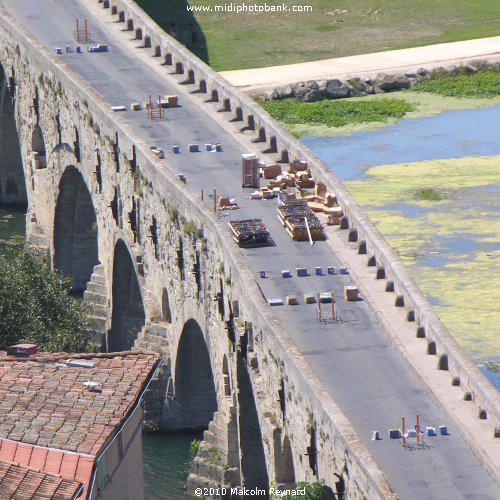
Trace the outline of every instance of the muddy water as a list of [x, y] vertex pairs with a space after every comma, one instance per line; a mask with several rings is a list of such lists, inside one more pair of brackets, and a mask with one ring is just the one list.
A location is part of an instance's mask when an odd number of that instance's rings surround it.
[[[500, 123], [500, 105], [489, 108], [454, 111], [423, 118], [405, 119], [379, 130], [353, 133], [349, 135], [330, 137], [307, 137], [300, 139], [332, 167], [358, 201], [363, 205], [375, 224], [393, 246], [456, 339], [481, 367], [492, 383], [500, 390], [500, 374], [489, 373], [481, 364], [487, 360], [500, 360], [500, 288], [498, 284], [500, 273], [500, 137], [496, 124]], [[432, 188], [440, 197], [440, 201], [428, 201], [415, 198], [421, 188]]]

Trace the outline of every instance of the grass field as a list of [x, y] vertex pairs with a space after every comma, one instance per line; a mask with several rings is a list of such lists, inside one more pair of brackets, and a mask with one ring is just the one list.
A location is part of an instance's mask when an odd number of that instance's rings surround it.
[[[187, 31], [190, 22], [199, 24], [201, 38], [193, 50], [216, 70], [227, 70], [271, 66], [424, 45], [500, 35], [500, 0], [375, 0], [229, 0], [135, 0], [165, 29], [171, 22], [175, 22], [181, 35]], [[314, 11], [301, 13], [292, 12], [280, 13], [188, 12], [186, 6], [194, 7], [233, 4], [239, 5], [245, 2], [249, 5], [280, 5], [284, 2], [288, 7], [310, 5]]]

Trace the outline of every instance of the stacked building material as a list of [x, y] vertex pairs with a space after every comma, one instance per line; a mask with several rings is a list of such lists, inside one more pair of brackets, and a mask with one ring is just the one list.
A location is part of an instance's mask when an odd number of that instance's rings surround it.
[[245, 248], [264, 246], [268, 246], [270, 243], [270, 236], [266, 226], [260, 219], [248, 219], [244, 220], [234, 220], [229, 222], [233, 238], [240, 247]]
[[281, 166], [278, 164], [273, 164], [275, 165], [271, 165], [262, 167], [262, 173], [264, 178], [267, 179], [273, 179], [280, 175], [282, 173]]
[[307, 225], [309, 229], [312, 240], [319, 240], [324, 239], [324, 230], [319, 220], [307, 205], [305, 200], [285, 200], [282, 205], [278, 207], [278, 215], [281, 222], [287, 231], [294, 240], [304, 241], [309, 239]]
[[260, 188], [260, 169], [261, 167], [259, 159], [256, 155], [250, 154], [242, 154], [242, 188]]

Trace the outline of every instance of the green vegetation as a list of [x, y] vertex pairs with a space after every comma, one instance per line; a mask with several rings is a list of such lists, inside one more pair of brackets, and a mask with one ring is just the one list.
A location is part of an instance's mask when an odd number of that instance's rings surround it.
[[435, 190], [431, 188], [422, 188], [415, 192], [415, 198], [419, 200], [434, 201], [440, 201], [442, 198], [439, 193]]
[[487, 361], [486, 363], [485, 361], [485, 366], [487, 369], [489, 371], [493, 373], [500, 373], [500, 362], [498, 361]]
[[305, 490], [305, 495], [287, 495], [283, 496], [283, 500], [329, 500], [334, 498], [330, 488], [324, 485], [323, 482], [317, 481], [312, 483], [304, 482], [298, 482], [295, 488], [297, 490]]
[[223, 463], [221, 450], [215, 446], [210, 446], [206, 451], [206, 462], [212, 465], [219, 466], [221, 466]]
[[[376, 3], [371, 0], [351, 0], [343, 2], [328, 0], [287, 0], [286, 6], [311, 5], [313, 12], [286, 12], [282, 13], [256, 12], [189, 12], [185, 6], [209, 7], [223, 4], [218, 0], [179, 0], [175, 1], [135, 0], [164, 30], [175, 21], [181, 39], [185, 37], [189, 23], [197, 23], [200, 28], [199, 41], [192, 50], [217, 71], [287, 64], [402, 48], [499, 35], [500, 0], [417, 0], [411, 4], [410, 10], [408, 0], [386, 0]], [[282, 4], [268, 0], [252, 0], [251, 5]], [[232, 2], [237, 5], [244, 2]]]
[[84, 303], [69, 296], [70, 280], [60, 274], [51, 271], [48, 257], [42, 252], [28, 249], [24, 246], [3, 247], [0, 256], [0, 350], [19, 342], [37, 343], [40, 349], [50, 351], [82, 352], [88, 350], [90, 342], [89, 313]]
[[203, 232], [201, 228], [197, 228], [193, 220], [188, 220], [183, 226], [183, 230], [185, 234], [190, 236], [194, 238], [200, 238], [203, 236]]
[[197, 454], [199, 450], [200, 444], [200, 440], [198, 439], [194, 439], [190, 444], [190, 454], [193, 459]]
[[453, 97], [484, 98], [492, 98], [500, 96], [500, 67], [493, 67], [485, 69], [481, 69], [477, 72], [469, 75], [464, 68], [460, 68], [457, 75], [450, 75], [441, 70], [437, 70], [432, 72], [429, 79], [420, 83], [414, 87], [415, 91], [429, 92], [445, 96]]
[[177, 221], [178, 217], [178, 210], [174, 207], [169, 207], [169, 217], [171, 222], [173, 222]]
[[408, 112], [413, 111], [413, 106], [404, 100], [391, 98], [374, 101], [352, 101], [348, 99], [336, 100], [324, 100], [309, 103], [294, 99], [287, 99], [271, 101], [259, 101], [259, 104], [277, 120], [289, 125], [300, 124], [310, 124], [325, 125], [329, 127], [340, 127], [345, 125], [372, 122], [384, 122], [391, 118], [401, 118]]
[[[401, 96], [413, 106], [413, 110], [405, 114], [404, 118], [416, 118], [426, 116], [431, 116], [440, 113], [452, 110], [465, 109], [477, 109], [496, 105], [500, 105], [500, 95], [496, 97], [484, 98], [449, 97], [427, 92], [418, 92], [411, 90], [407, 90], [403, 93], [397, 94], [391, 94], [391, 96]], [[314, 136], [318, 137], [344, 135], [350, 134], [359, 131], [374, 131], [382, 128], [397, 121], [397, 118], [389, 118], [384, 122], [375, 122], [353, 123], [340, 127], [333, 128], [325, 125], [311, 124], [303, 124], [287, 125], [288, 130], [296, 137], [307, 136]], [[388, 94], [372, 94], [367, 96], [349, 98], [349, 102], [364, 102], [384, 100], [388, 98]]]

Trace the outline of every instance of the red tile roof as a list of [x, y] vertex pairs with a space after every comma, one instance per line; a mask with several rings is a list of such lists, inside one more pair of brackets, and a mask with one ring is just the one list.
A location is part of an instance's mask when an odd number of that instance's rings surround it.
[[[106, 441], [134, 406], [152, 371], [158, 363], [158, 354], [142, 351], [132, 351], [119, 353], [86, 355], [52, 354], [41, 353], [29, 358], [11, 357], [0, 351], [0, 436], [15, 441], [87, 454], [96, 455]], [[81, 361], [93, 363], [93, 367], [69, 366], [67, 360], [74, 362]], [[98, 383], [99, 392], [92, 392], [84, 386], [85, 381]]]
[[82, 488], [82, 483], [77, 480], [64, 478], [60, 476], [32, 469], [16, 464], [0, 461], [0, 498], [7, 500], [37, 500], [39, 499], [68, 500], [76, 498]]
[[[95, 460], [94, 456], [58, 450], [50, 448], [45, 448], [25, 443], [13, 441], [8, 439], [0, 438], [0, 462], [4, 463], [10, 462], [36, 470], [59, 476], [72, 480], [77, 480], [85, 485], [85, 496], [90, 483]], [[2, 483], [0, 483], [0, 499], [3, 499]]]
[[[107, 354], [95, 354], [39, 353], [28, 358], [11, 357], [0, 351], [0, 461], [15, 463], [73, 480], [80, 480], [85, 486], [85, 496], [89, 486], [96, 456], [134, 407], [159, 361], [158, 354], [145, 351], [133, 351]], [[98, 384], [97, 391], [90, 391], [85, 385], [85, 381]], [[0, 498], [4, 498], [0, 482]], [[75, 366], [79, 363], [87, 366]]]

